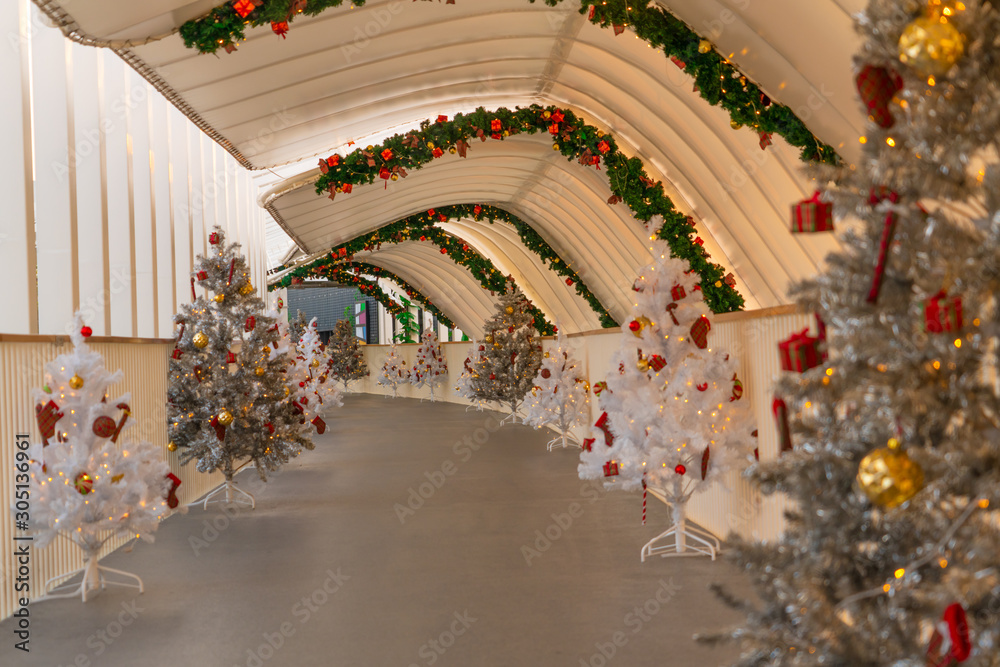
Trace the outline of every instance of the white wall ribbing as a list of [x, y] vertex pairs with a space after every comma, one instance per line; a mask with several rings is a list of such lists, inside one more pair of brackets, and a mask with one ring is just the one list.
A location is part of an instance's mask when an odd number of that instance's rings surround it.
[[7, 283], [0, 297], [0, 333], [65, 334], [77, 307], [97, 335], [155, 338], [172, 336], [172, 315], [190, 298], [189, 273], [196, 255], [204, 252], [212, 224], [220, 224], [234, 241], [242, 242], [255, 287], [265, 284], [264, 215], [255, 200], [256, 187], [250, 174], [113, 53], [68, 42], [57, 29], [46, 27], [29, 0], [13, 0], [0, 6], [0, 17], [21, 29], [10, 41], [10, 52], [0, 60], [0, 81], [6, 93], [0, 103], [0, 121], [9, 129], [0, 139], [4, 159], [0, 171], [0, 191], [7, 210], [0, 226], [0, 260]]

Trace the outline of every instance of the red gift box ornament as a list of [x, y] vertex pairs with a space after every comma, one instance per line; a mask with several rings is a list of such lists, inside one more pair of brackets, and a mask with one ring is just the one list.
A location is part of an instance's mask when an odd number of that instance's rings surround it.
[[249, 316], [245, 323], [245, 331], [250, 332], [254, 330], [256, 324], [256, 320], [254, 316]]
[[170, 482], [170, 487], [167, 492], [166, 499], [168, 507], [174, 510], [179, 504], [179, 500], [176, 495], [176, 491], [182, 482], [179, 478], [172, 473], [168, 473], [166, 477]]
[[963, 324], [962, 307], [962, 300], [961, 296], [948, 297], [944, 290], [925, 300], [921, 307], [924, 317], [924, 329], [929, 333], [955, 332], [962, 328]]
[[781, 360], [782, 370], [803, 373], [812, 368], [819, 366], [822, 362], [821, 346], [819, 338], [807, 334], [808, 329], [804, 329], [800, 332], [793, 334], [790, 338], [778, 344]]
[[241, 18], [246, 18], [256, 7], [254, 0], [236, 0], [233, 4], [233, 8]]
[[664, 368], [666, 364], [665, 359], [659, 355], [654, 354], [649, 357], [648, 361], [649, 367], [658, 372]]
[[206, 271], [202, 270], [197, 272], [197, 280], [200, 281], [206, 280], [208, 277], [208, 275]]
[[491, 122], [491, 128], [494, 133], [502, 131], [502, 121], [499, 119], [493, 119]]
[[711, 328], [711, 324], [707, 317], [703, 315], [692, 325], [690, 333], [692, 340], [698, 348], [703, 349], [708, 348], [707, 336]]
[[209, 235], [209, 240], [210, 244], [215, 245], [219, 243], [220, 242], [220, 238], [218, 233], [214, 232]]
[[779, 453], [793, 450], [789, 426], [787, 404], [779, 397], [775, 397], [772, 406], [772, 411], [776, 420], [779, 440]]
[[281, 21], [279, 22], [271, 22], [272, 31], [277, 35], [278, 35], [285, 39], [289, 28], [288, 21]]
[[613, 461], [609, 461], [604, 464], [604, 473], [605, 477], [615, 476], [619, 475], [619, 468], [617, 462]]
[[972, 650], [966, 613], [959, 603], [953, 603], [946, 608], [941, 621], [936, 624], [927, 651], [927, 667], [949, 667], [965, 661], [970, 657]]
[[671, 289], [671, 296], [674, 302], [679, 301], [686, 297], [686, 291], [684, 287], [679, 284], [675, 284]]
[[227, 364], [235, 364], [236, 362], [236, 355], [232, 352], [228, 352], [227, 355]]
[[820, 191], [817, 190], [811, 198], [802, 201], [792, 207], [792, 215], [791, 232], [796, 233], [833, 231], [832, 203], [820, 201]]
[[868, 110], [870, 119], [882, 128], [889, 129], [894, 125], [895, 120], [889, 108], [892, 99], [903, 87], [903, 81], [901, 76], [893, 70], [866, 64], [856, 76], [856, 84], [860, 97]]
[[592, 446], [596, 440], [595, 438], [585, 438], [581, 446], [581, 449], [588, 452], [592, 452]]

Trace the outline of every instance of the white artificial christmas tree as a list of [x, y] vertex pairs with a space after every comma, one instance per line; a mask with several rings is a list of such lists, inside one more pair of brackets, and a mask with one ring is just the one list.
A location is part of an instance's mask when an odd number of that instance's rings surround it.
[[421, 342], [417, 350], [417, 355], [410, 379], [411, 384], [416, 387], [430, 387], [430, 400], [435, 401], [435, 388], [443, 385], [447, 382], [448, 374], [447, 365], [436, 335], [432, 330], [428, 330], [421, 337]]
[[[83, 552], [84, 564], [82, 581], [63, 585], [48, 593], [48, 597], [74, 597], [79, 594], [85, 602], [89, 592], [110, 585], [143, 588], [137, 576], [97, 565], [99, 554], [106, 542], [123, 535], [151, 542], [160, 520], [178, 505], [174, 492], [180, 483], [163, 460], [161, 449], [146, 442], [126, 442], [123, 433], [130, 425], [129, 393], [112, 399], [107, 390], [122, 378], [122, 372], [108, 373], [101, 355], [91, 350], [84, 340], [91, 330], [81, 325], [79, 315], [71, 338], [75, 349], [46, 364], [44, 387], [31, 392], [42, 439], [29, 447], [30, 462], [18, 463], [17, 471], [29, 477], [30, 513], [14, 505], [16, 525], [24, 530], [23, 519], [35, 533], [35, 546], [44, 547], [59, 534], [77, 545]], [[111, 574], [137, 582], [114, 581]]]
[[754, 427], [748, 401], [742, 400], [743, 388], [737, 377], [735, 360], [711, 341], [709, 311], [686, 262], [669, 257], [669, 248], [659, 240], [653, 245], [655, 262], [636, 283], [635, 304], [631, 320], [622, 327], [621, 341], [599, 399], [603, 413], [595, 425], [602, 433], [585, 441], [578, 473], [582, 479], [604, 478], [609, 486], [628, 490], [647, 487], [672, 508], [673, 526], [643, 547], [642, 558], [657, 553], [682, 555], [705, 554], [714, 558], [720, 544], [715, 536], [686, 524], [684, 507], [692, 495], [720, 479], [727, 471], [752, 459]]
[[485, 346], [473, 338], [470, 354], [463, 363], [463, 370], [456, 382], [455, 390], [458, 395], [469, 400], [473, 404], [468, 407], [476, 407], [477, 410], [482, 411], [486, 402], [478, 397], [474, 390], [473, 381], [478, 375], [476, 369], [478, 365], [482, 362]]
[[383, 363], [381, 375], [377, 381], [380, 386], [388, 387], [392, 389], [392, 398], [396, 398], [398, 394], [398, 389], [399, 385], [409, 383], [410, 377], [410, 373], [405, 360], [399, 354], [396, 345], [393, 344]]
[[560, 333], [556, 349], [545, 354], [529, 400], [525, 416], [525, 423], [540, 428], [547, 425], [553, 425], [560, 434], [548, 443], [548, 450], [560, 445], [564, 448], [571, 442], [579, 444], [578, 440], [570, 433], [571, 429], [585, 423], [589, 416], [589, 386], [581, 372], [579, 361], [572, 356], [571, 351]]
[[324, 434], [327, 425], [323, 418], [329, 410], [343, 405], [340, 395], [333, 380], [329, 378], [326, 371], [328, 359], [325, 353], [317, 328], [316, 317], [303, 328], [304, 332], [296, 347], [295, 353], [287, 373], [287, 380], [291, 393], [289, 398], [300, 417], [304, 433], [315, 429], [317, 434]]

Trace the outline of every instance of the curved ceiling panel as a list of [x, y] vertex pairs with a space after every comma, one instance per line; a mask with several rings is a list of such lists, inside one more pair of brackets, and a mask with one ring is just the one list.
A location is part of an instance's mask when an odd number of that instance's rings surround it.
[[487, 257], [506, 275], [512, 275], [527, 296], [546, 316], [554, 324], [567, 333], [601, 329], [600, 319], [587, 303], [575, 293], [574, 289], [565, 283], [565, 279], [554, 272], [535, 254], [527, 250], [521, 242], [516, 230], [506, 223], [498, 222], [493, 224], [467, 219], [436, 225], [461, 238], [481, 254]]
[[442, 255], [428, 244], [408, 242], [398, 245], [385, 247], [381, 250], [364, 257], [363, 261], [389, 270], [411, 284], [454, 321], [462, 331], [470, 335], [481, 335], [484, 321], [495, 313], [495, 300], [475, 279], [468, 271]]
[[[707, 252], [735, 275], [749, 308], [786, 302], [788, 283], [813, 274], [837, 243], [831, 235], [792, 235], [786, 230], [789, 205], [814, 189], [799, 172], [798, 154], [779, 138], [763, 153], [751, 130], [732, 131], [727, 113], [711, 106], [692, 90], [692, 81], [658, 51], [628, 32], [620, 36], [587, 22], [573, 0], [553, 8], [523, 0], [479, 0], [452, 5], [369, 0], [362, 9], [331, 9], [316, 17], [297, 17], [286, 41], [263, 29], [251, 30], [237, 53], [211, 58], [185, 48], [177, 35], [133, 50], [197, 112], [257, 166], [286, 164], [282, 175], [307, 173], [312, 165], [295, 163], [355, 141], [368, 144], [439, 114], [485, 106], [550, 103], [570, 108], [617, 136], [624, 151], [642, 158], [651, 177], [660, 179], [679, 210], [695, 215]], [[475, 144], [468, 160], [444, 159], [381, 192], [381, 184], [361, 188], [331, 204], [306, 186], [274, 202], [295, 241], [307, 252], [318, 251], [426, 207], [473, 201], [502, 204], [538, 223], [538, 231], [575, 267], [616, 318], [630, 305], [629, 289], [635, 274], [650, 258], [643, 230], [623, 206], [607, 207], [608, 185], [603, 175], [556, 159], [519, 138], [501, 145]], [[862, 0], [760, 0], [754, 3], [720, 0], [692, 3], [658, 0], [707, 37], [776, 99], [790, 104], [820, 137], [850, 157], [864, 119], [854, 99], [849, 64], [854, 42], [849, 14]], [[80, 8], [81, 28], [98, 36], [139, 36], [152, 25], [189, 18], [203, 4], [173, 0], [142, 8], [124, 0], [100, 0], [101, 13]]]

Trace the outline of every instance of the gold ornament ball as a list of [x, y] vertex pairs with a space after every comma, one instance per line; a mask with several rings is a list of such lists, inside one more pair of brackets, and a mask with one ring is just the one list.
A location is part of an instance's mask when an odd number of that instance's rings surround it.
[[893, 508], [913, 498], [924, 486], [924, 474], [920, 465], [911, 459], [906, 452], [899, 448], [899, 443], [894, 439], [889, 441], [889, 446], [872, 451], [860, 462], [857, 479], [862, 490], [873, 503], [886, 508]]
[[712, 43], [708, 40], [703, 39], [699, 41], [698, 49], [699, 53], [704, 54], [709, 53], [712, 49]]
[[218, 422], [223, 426], [227, 426], [231, 425], [234, 419], [233, 415], [228, 410], [224, 409], [218, 413]]
[[639, 371], [644, 372], [649, 371], [649, 363], [646, 359], [640, 358], [637, 362], [637, 367]]
[[456, 154], [457, 152], [457, 148], [455, 147], [450, 147], [449, 149], [449, 153], [452, 154]]
[[259, 376], [263, 376], [265, 373], [265, 369], [262, 367], [257, 367], [255, 370], [256, 375]]
[[545, 358], [549, 358], [550, 355], [549, 352], [545, 352], [543, 356]]
[[254, 287], [249, 282], [241, 288], [240, 293], [245, 296], [252, 294], [254, 291]]
[[315, 368], [320, 366], [320, 363], [318, 359], [314, 359], [311, 363], [311, 366]]
[[561, 149], [559, 144], [558, 143], [554, 143], [553, 145], [553, 149], [554, 151], [558, 151]]
[[173, 452], [177, 451], [177, 444], [172, 441], [168, 443], [167, 447], [168, 451]]
[[492, 343], [493, 341], [493, 339], [491, 335], [488, 335], [484, 337], [484, 341], [487, 343]]
[[434, 142], [430, 141], [428, 141], [427, 144], [427, 146], [431, 149], [435, 148], [435, 146]]
[[390, 175], [390, 177], [393, 182], [398, 181], [399, 177], [398, 174], [394, 173]]
[[730, 124], [732, 129], [737, 130], [741, 128], [742, 128], [742, 124], [735, 120], [731, 120]]
[[225, 298], [225, 294], [223, 293], [219, 293], [214, 297], [214, 301], [217, 303], [221, 303], [223, 302]]
[[79, 375], [75, 374], [70, 378], [69, 383], [70, 387], [74, 390], [78, 390], [84, 387], [84, 381]]
[[509, 306], [505, 308], [507, 314], [509, 315], [514, 313], [514, 308], [511, 306]]
[[208, 336], [201, 332], [195, 334], [192, 341], [196, 348], [203, 349], [208, 345], [209, 341]]
[[286, 385], [284, 388], [284, 393], [286, 397], [289, 396], [290, 392], [289, 388]]
[[898, 45], [899, 60], [924, 76], [944, 76], [962, 56], [964, 52], [964, 35], [950, 23], [934, 17], [921, 17], [909, 24], [901, 34]]

